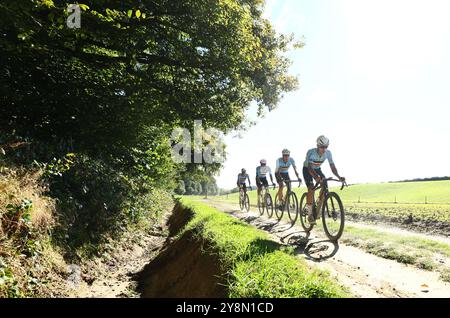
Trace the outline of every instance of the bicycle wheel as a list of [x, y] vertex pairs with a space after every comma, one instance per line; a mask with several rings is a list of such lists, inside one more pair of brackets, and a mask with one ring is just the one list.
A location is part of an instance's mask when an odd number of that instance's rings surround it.
[[247, 212], [249, 212], [250, 208], [250, 206], [249, 197], [247, 193], [246, 193], [244, 197], [244, 205]]
[[291, 192], [288, 197], [287, 208], [288, 215], [292, 225], [294, 225], [295, 224], [298, 217], [298, 200], [296, 194], [293, 192]]
[[343, 232], [344, 228], [345, 218], [343, 205], [341, 200], [337, 193], [333, 192], [329, 192], [327, 196], [324, 204], [322, 210], [322, 220], [325, 233], [330, 240], [336, 242], [341, 236]]
[[275, 213], [278, 220], [281, 220], [282, 216], [283, 218], [284, 210], [284, 203], [281, 207], [281, 210], [279, 207], [280, 203], [278, 201], [278, 195], [276, 195], [275, 200]]
[[270, 194], [268, 193], [266, 193], [265, 198], [265, 206], [267, 213], [268, 217], [271, 218], [273, 214], [273, 210], [274, 210], [272, 198]]
[[263, 197], [262, 192], [262, 190], [260, 194], [258, 197], [258, 207], [260, 214], [261, 217], [264, 213], [264, 211], [266, 204], [266, 203]]
[[300, 216], [301, 224], [303, 228], [306, 232], [310, 232], [314, 226], [314, 225], [309, 223], [308, 218], [308, 214], [305, 210], [305, 209], [307, 202], [307, 193], [303, 193], [303, 194], [300, 201], [299, 212]]
[[243, 193], [240, 193], [239, 198], [239, 202], [240, 210], [243, 211], [244, 207], [244, 202]]

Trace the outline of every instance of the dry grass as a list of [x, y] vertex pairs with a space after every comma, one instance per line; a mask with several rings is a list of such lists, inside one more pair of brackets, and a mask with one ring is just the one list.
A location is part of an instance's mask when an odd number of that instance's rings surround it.
[[53, 224], [53, 215], [55, 208], [55, 204], [54, 200], [42, 194], [48, 189], [40, 181], [41, 171], [35, 171], [31, 172], [20, 169], [3, 168], [0, 169], [0, 213], [4, 212], [8, 204], [18, 205], [24, 200], [30, 200], [33, 205], [31, 212], [31, 220], [34, 228], [38, 231], [43, 231]]
[[[48, 240], [47, 231], [54, 223], [55, 201], [45, 195], [46, 187], [41, 180], [41, 171], [33, 171], [11, 167], [0, 167], [0, 297], [17, 297], [33, 295], [45, 295], [47, 290], [42, 281], [55, 281], [60, 279], [53, 274], [54, 270], [47, 270], [55, 266], [60, 270], [64, 266], [60, 256], [54, 254], [50, 245], [46, 243]], [[23, 202], [31, 202], [31, 207], [22, 210]], [[27, 214], [26, 221], [21, 218]]]

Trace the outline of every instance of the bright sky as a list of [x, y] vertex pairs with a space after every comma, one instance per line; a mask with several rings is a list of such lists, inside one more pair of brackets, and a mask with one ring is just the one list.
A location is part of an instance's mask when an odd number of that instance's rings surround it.
[[[286, 95], [276, 110], [268, 114], [240, 138], [226, 137], [228, 158], [220, 175], [217, 179], [219, 187], [230, 188], [235, 186], [237, 174], [243, 166], [247, 168], [254, 186], [255, 170], [261, 158], [266, 158], [273, 171], [283, 148], [289, 148], [297, 166], [301, 168], [307, 150], [314, 147], [316, 138], [322, 133], [331, 139], [330, 149], [339, 172], [352, 183], [388, 181], [413, 178], [450, 175], [450, 18], [450, 0], [266, 0], [266, 15], [279, 33], [294, 33], [299, 40], [304, 35], [305, 47], [290, 54], [293, 62], [290, 72], [300, 78], [300, 89]], [[324, 174], [331, 174], [326, 162], [323, 167]]]

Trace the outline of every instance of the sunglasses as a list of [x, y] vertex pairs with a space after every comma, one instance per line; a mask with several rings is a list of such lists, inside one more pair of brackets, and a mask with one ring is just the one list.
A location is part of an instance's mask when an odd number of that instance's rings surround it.
[[326, 149], [329, 147], [327, 146], [321, 146], [318, 148], [322, 149]]

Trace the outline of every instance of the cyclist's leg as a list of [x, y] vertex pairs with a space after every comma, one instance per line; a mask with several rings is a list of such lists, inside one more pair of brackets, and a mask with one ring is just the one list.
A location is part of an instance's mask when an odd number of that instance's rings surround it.
[[284, 197], [283, 198], [284, 202], [287, 198], [287, 196], [291, 190], [291, 186], [289, 174], [287, 173], [283, 174], [282, 173], [282, 177], [285, 182], [287, 189], [287, 190]]
[[309, 171], [307, 167], [303, 167], [303, 175], [306, 185], [308, 189], [307, 196], [307, 202], [305, 207], [306, 211], [308, 214], [308, 220], [311, 224], [315, 224], [315, 219], [313, 213], [313, 208], [314, 188], [313, 190], [314, 186], [313, 178]]
[[305, 182], [306, 185], [308, 189], [307, 198], [307, 204], [312, 206], [313, 202], [314, 192], [313, 188], [314, 186], [313, 178], [309, 172], [308, 168], [307, 167], [303, 167], [303, 175]]
[[280, 202], [281, 204], [282, 199], [282, 195], [284, 184], [283, 180], [280, 173], [279, 172], [275, 174], [276, 180], [279, 186], [279, 188], [277, 194], [278, 202]]
[[322, 178], [325, 188], [329, 187], [328, 186], [328, 180], [327, 182], [326, 177], [323, 173], [320, 168], [316, 170], [316, 173]]
[[264, 187], [268, 187], [269, 186], [268, 181], [266, 177], [265, 177], [261, 179], [262, 184]]
[[257, 199], [259, 204], [260, 195], [262, 186], [261, 181], [261, 179], [257, 177], [256, 177], [257, 193]]

